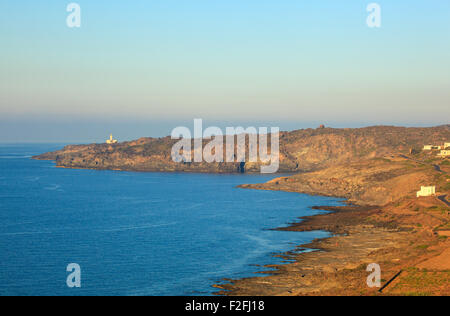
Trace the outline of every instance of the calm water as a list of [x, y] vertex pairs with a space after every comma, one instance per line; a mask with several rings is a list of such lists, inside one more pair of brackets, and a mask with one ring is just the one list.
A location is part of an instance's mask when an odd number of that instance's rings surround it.
[[[261, 269], [258, 265], [282, 262], [273, 256], [315, 238], [328, 236], [325, 232], [304, 233], [272, 231], [268, 229], [286, 225], [300, 216], [314, 214], [307, 206], [339, 203], [334, 199], [289, 193], [236, 189], [237, 184], [264, 182], [275, 176], [137, 173], [108, 171], [76, 170], [55, 168], [52, 162], [30, 160], [32, 155], [60, 148], [54, 145], [0, 145], [0, 295], [209, 295], [216, 291], [211, 285], [225, 278], [236, 278], [250, 276]], [[68, 263], [77, 263], [81, 266], [82, 288], [70, 290], [66, 284]]]

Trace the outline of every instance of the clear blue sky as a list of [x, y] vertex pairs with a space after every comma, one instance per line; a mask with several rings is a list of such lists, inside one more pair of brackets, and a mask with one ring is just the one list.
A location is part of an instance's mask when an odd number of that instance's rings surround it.
[[82, 10], [82, 28], [73, 30], [66, 26], [66, 5], [73, 1], [38, 1], [0, 1], [0, 141], [101, 141], [112, 131], [120, 139], [163, 135], [179, 124], [192, 125], [192, 118], [202, 118], [211, 123], [235, 125], [240, 123], [249, 125], [264, 124], [289, 129], [315, 126], [321, 123], [338, 127], [380, 124], [415, 125], [435, 125], [449, 123], [450, 111], [450, 0], [403, 0], [377, 1], [382, 7], [382, 28], [368, 29], [366, 5], [374, 1], [351, 0], [144, 0], [134, 1], [78, 0]]

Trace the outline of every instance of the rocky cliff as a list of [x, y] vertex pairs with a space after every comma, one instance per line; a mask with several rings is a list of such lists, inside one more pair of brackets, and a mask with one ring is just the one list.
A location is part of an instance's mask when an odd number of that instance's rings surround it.
[[[450, 125], [429, 128], [412, 128], [381, 126], [353, 129], [336, 129], [330, 128], [306, 129], [280, 133], [280, 165], [279, 172], [307, 172], [379, 157], [383, 157], [392, 153], [409, 153], [410, 149], [420, 150], [424, 144], [439, 144], [450, 140]], [[176, 141], [166, 137], [164, 138], [142, 138], [135, 141], [121, 143], [112, 145], [104, 144], [76, 145], [69, 145], [58, 151], [40, 155], [33, 158], [44, 160], [55, 160], [58, 167], [142, 171], [231, 173], [236, 172], [260, 172], [261, 162], [253, 163], [248, 162], [244, 164], [238, 163], [180, 163], [172, 161], [171, 150]]]

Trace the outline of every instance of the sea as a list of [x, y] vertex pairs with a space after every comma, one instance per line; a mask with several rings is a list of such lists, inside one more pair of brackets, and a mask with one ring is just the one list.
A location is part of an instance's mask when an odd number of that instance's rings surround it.
[[0, 295], [53, 295], [76, 296], [80, 295], [135, 296], [182, 296], [214, 295], [218, 290], [212, 285], [224, 283], [226, 279], [235, 279], [254, 276], [259, 272], [271, 270], [264, 265], [289, 263], [279, 255], [289, 251], [309, 251], [297, 247], [314, 239], [328, 237], [329, 233], [323, 231], [303, 232], [286, 232], [274, 230], [300, 220], [301, 216], [324, 213], [309, 207], [316, 205], [339, 205], [343, 202], [338, 199], [293, 193], [238, 189], [239, 184], [266, 182], [280, 175], [147, 173], [56, 168], [54, 162], [33, 160], [31, 156], [63, 148], [62, 144], [0, 144]]

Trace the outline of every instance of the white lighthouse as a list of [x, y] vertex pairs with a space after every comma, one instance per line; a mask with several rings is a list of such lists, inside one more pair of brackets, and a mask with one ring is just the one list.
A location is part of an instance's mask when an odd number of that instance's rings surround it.
[[114, 139], [113, 140], [113, 135], [111, 134], [109, 139], [107, 140], [106, 141], [107, 144], [114, 144], [118, 143], [118, 140]]

